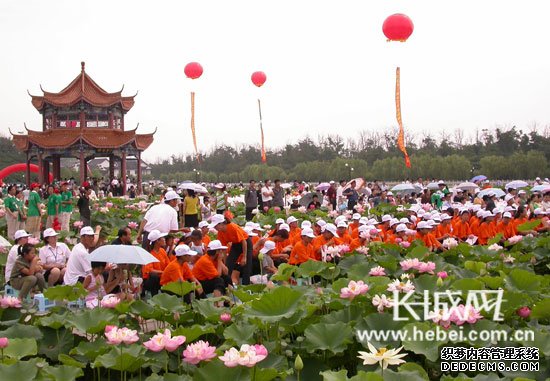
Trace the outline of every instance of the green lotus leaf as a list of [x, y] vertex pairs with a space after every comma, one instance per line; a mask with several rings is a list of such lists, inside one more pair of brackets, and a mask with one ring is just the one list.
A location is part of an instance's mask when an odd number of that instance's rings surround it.
[[338, 322], [333, 324], [320, 323], [309, 326], [304, 333], [305, 338], [304, 346], [310, 353], [318, 350], [326, 350], [332, 353], [342, 353], [352, 341], [353, 335], [352, 328], [347, 324], [342, 322]]
[[300, 306], [303, 293], [294, 289], [282, 286], [276, 288], [269, 292], [264, 294], [258, 299], [250, 302], [250, 308], [244, 312], [245, 316], [253, 318], [258, 318], [265, 322], [277, 322], [284, 318], [289, 318], [295, 313], [297, 308]]

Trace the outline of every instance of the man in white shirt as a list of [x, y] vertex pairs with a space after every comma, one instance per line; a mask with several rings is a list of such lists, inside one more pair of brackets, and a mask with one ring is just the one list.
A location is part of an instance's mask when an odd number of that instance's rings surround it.
[[18, 248], [24, 244], [28, 243], [28, 237], [32, 236], [23, 230], [19, 230], [14, 233], [15, 244], [11, 248], [8, 254], [6, 263], [5, 272], [5, 278], [6, 284], [10, 279], [12, 270], [18, 255]]
[[94, 231], [89, 225], [80, 229], [80, 243], [74, 246], [67, 262], [67, 268], [63, 279], [65, 285], [74, 285], [78, 282], [82, 283], [87, 275], [91, 273], [91, 262], [89, 258], [89, 250], [94, 243]]
[[149, 233], [154, 230], [158, 230], [162, 233], [176, 233], [180, 231], [184, 231], [184, 229], [179, 229], [177, 212], [175, 208], [181, 198], [175, 191], [171, 190], [164, 195], [163, 202], [150, 208], [146, 213], [139, 227], [137, 235], [137, 240], [142, 243], [142, 247], [147, 250], [149, 243], [147, 237]]
[[340, 205], [344, 204], [346, 200], [346, 197], [343, 196], [344, 189], [347, 183], [345, 180], [340, 180], [339, 185], [336, 191], [337, 206], [337, 210], [340, 210]]
[[262, 196], [263, 207], [271, 208], [273, 199], [274, 193], [270, 186], [271, 184], [270, 180], [266, 180], [265, 182], [265, 186], [261, 188]]

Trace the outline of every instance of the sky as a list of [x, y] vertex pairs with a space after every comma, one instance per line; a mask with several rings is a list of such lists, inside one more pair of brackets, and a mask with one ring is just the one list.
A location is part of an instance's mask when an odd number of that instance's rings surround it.
[[[416, 136], [428, 133], [434, 136], [461, 128], [468, 136], [480, 129], [514, 125], [526, 129], [534, 123], [543, 126], [550, 122], [550, 55], [548, 47], [548, 25], [549, 1], [467, 0], [356, 0], [336, 1], [314, 0], [207, 0], [199, 1], [177, 0], [148, 1], [138, 0], [2, 0], [0, 5], [0, 47], [3, 53], [0, 62], [0, 133], [24, 131], [23, 122], [30, 129], [41, 129], [41, 116], [31, 104], [27, 91], [40, 95], [40, 86], [49, 91], [58, 92], [80, 73], [80, 61], [86, 61], [86, 72], [108, 92], [118, 91], [124, 83], [124, 94], [132, 95], [139, 90], [134, 107], [125, 117], [126, 128], [139, 127], [138, 132], [147, 133], [157, 129], [154, 142], [143, 156], [148, 161], [193, 152], [190, 128], [190, 90], [196, 91], [195, 122], [199, 149], [207, 151], [217, 144], [259, 144], [260, 137], [257, 98], [261, 99], [266, 148], [279, 147], [308, 135], [337, 133], [345, 137], [356, 137], [361, 130], [380, 130], [395, 127], [395, 67], [401, 66], [401, 96], [403, 119], [406, 131]], [[382, 32], [383, 19], [394, 13], [405, 13], [414, 21], [414, 33], [406, 43], [388, 43]], [[182, 69], [191, 61], [200, 62], [204, 69], [204, 76], [194, 81], [186, 78]], [[249, 75], [258, 69], [267, 73], [267, 83], [259, 89], [252, 85]]]

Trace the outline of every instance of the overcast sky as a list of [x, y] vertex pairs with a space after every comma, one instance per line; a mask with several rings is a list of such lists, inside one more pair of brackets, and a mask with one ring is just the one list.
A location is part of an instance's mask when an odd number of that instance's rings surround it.
[[[430, 130], [435, 137], [443, 130], [464, 129], [467, 134], [497, 125], [516, 125], [525, 129], [535, 121], [542, 125], [550, 123], [550, 55], [548, 47], [548, 19], [550, 1], [465, 0], [459, 1], [429, 0], [362, 0], [328, 1], [320, 0], [234, 1], [50, 0], [1, 0], [0, 8], [0, 46], [3, 54], [0, 63], [0, 132], [22, 131], [24, 121], [30, 129], [41, 129], [41, 120], [26, 91], [41, 95], [39, 84], [49, 91], [60, 91], [80, 72], [80, 61], [85, 60], [88, 74], [107, 91], [118, 91], [124, 83], [128, 96], [139, 90], [134, 108], [126, 115], [126, 128], [137, 126], [142, 133], [158, 130], [154, 142], [144, 156], [148, 160], [193, 151], [190, 129], [190, 90], [193, 85], [196, 91], [196, 127], [199, 148], [206, 151], [216, 143], [258, 143], [260, 138], [256, 98], [261, 97], [267, 147], [280, 146], [305, 136], [338, 132], [345, 136], [355, 136], [359, 130], [395, 127], [394, 83], [396, 65], [401, 65], [403, 118], [406, 130], [419, 134]], [[407, 43], [387, 43], [381, 29], [384, 18], [396, 12], [408, 14], [415, 24], [414, 33]], [[204, 67], [204, 75], [194, 82], [186, 78], [182, 69], [189, 61], [199, 61]], [[264, 87], [256, 89], [250, 81], [251, 72], [263, 70], [268, 78]]]

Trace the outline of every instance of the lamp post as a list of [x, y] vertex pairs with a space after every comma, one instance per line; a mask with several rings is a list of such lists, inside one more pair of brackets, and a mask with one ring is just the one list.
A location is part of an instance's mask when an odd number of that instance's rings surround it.
[[193, 171], [195, 174], [195, 183], [199, 182], [198, 181], [198, 173], [196, 169], [194, 167]]
[[351, 173], [353, 170], [353, 168], [347, 163], [345, 163], [345, 166], [348, 170], [348, 177], [350, 181], [351, 179]]

